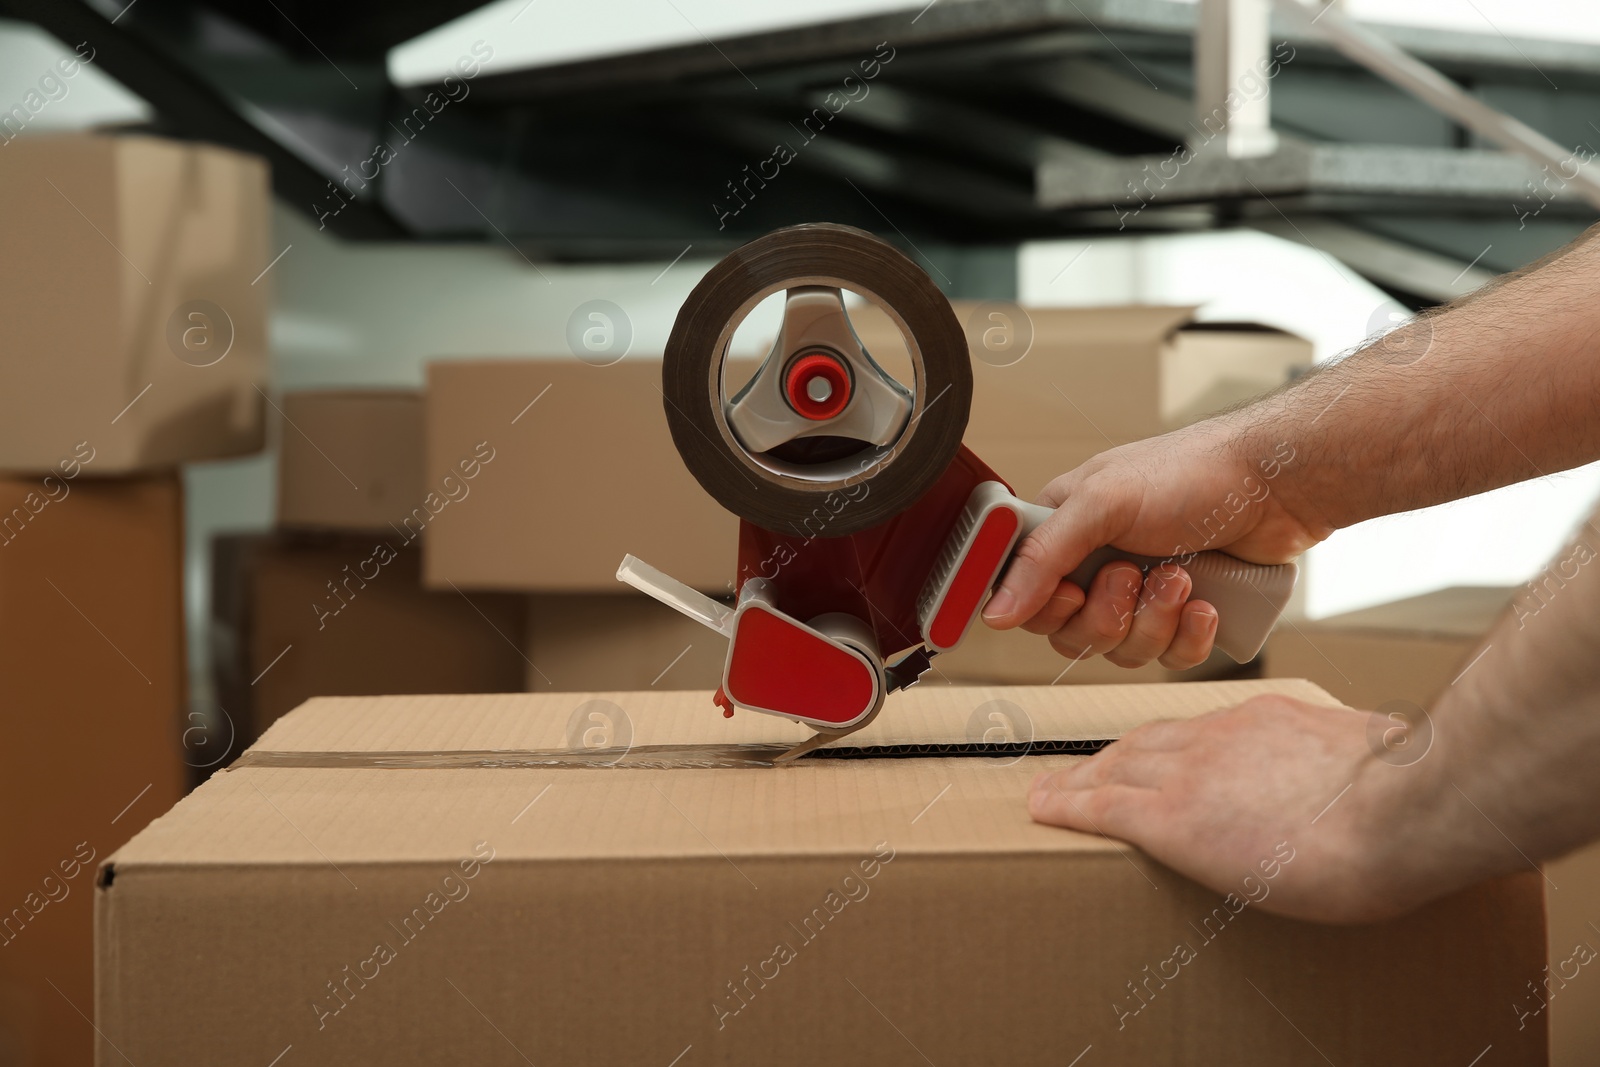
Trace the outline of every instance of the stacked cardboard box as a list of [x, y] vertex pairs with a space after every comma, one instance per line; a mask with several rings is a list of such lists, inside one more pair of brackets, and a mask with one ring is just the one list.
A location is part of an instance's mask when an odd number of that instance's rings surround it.
[[[1491, 628], [1521, 594], [1537, 605], [1533, 593], [1508, 587], [1459, 587], [1443, 589], [1400, 601], [1279, 629], [1269, 640], [1263, 655], [1265, 674], [1273, 678], [1308, 677], [1349, 705], [1370, 709], [1395, 708], [1400, 701], [1427, 708], [1471, 666]], [[1600, 847], [1597, 843], [1546, 865], [1549, 970], [1533, 977], [1535, 995], [1520, 996], [1514, 1004], [1531, 1015], [1530, 1026], [1549, 1024], [1554, 1067], [1578, 1067], [1600, 1061], [1600, 985], [1579, 977], [1580, 961], [1600, 955], [1600, 936], [1593, 924], [1600, 919]]]
[[[101, 1062], [268, 1062], [287, 1051], [297, 1064], [487, 1062], [766, 1064], [866, 1063], [1153, 1064], [1468, 1063], [1491, 1044], [1496, 1064], [1543, 1064], [1546, 1035], [1506, 1011], [1544, 960], [1540, 880], [1530, 871], [1469, 889], [1390, 924], [1333, 928], [1272, 918], [1259, 909], [1311, 839], [1281, 841], [1221, 896], [1114, 842], [1031, 823], [1024, 800], [1032, 776], [1082, 757], [998, 750], [994, 758], [810, 759], [782, 768], [747, 763], [749, 746], [783, 745], [805, 735], [800, 726], [756, 714], [722, 720], [696, 694], [599, 693], [315, 700], [278, 721], [230, 773], [214, 777], [101, 868], [97, 891]], [[1329, 704], [1328, 695], [1302, 681], [1157, 686], [936, 689], [909, 692], [851, 744], [881, 748], [916, 742], [980, 743], [997, 703], [1030, 717], [1036, 739], [1107, 739], [1146, 719], [1191, 716], [1271, 690]]]
[[211, 663], [221, 706], [230, 709], [225, 731], [236, 736], [235, 754], [283, 714], [312, 696], [520, 691], [529, 663], [522, 650], [525, 606], [520, 596], [421, 588], [421, 546], [437, 510], [467, 500], [476, 474], [460, 470], [430, 490], [423, 481], [422, 400], [417, 390], [287, 392], [278, 404], [278, 528], [270, 533], [219, 535], [212, 544]]
[[95, 864], [182, 795], [186, 780], [182, 751], [185, 676], [181, 585], [183, 546], [182, 495], [177, 477], [171, 473], [110, 479], [4, 476], [0, 487], [0, 683], [5, 686], [6, 738], [0, 757], [0, 809], [6, 813], [0, 843], [0, 1063], [54, 1066], [88, 1062], [94, 1032], [85, 1021], [92, 995], [91, 888]]
[[[461, 461], [483, 454], [470, 503], [445, 507], [430, 521], [423, 580], [430, 586], [530, 593], [529, 688], [580, 689], [621, 685], [711, 689], [719, 683], [723, 642], [709, 632], [617, 584], [615, 568], [627, 552], [710, 594], [731, 594], [738, 523], [691, 478], [672, 445], [663, 411], [659, 360], [633, 356], [602, 368], [573, 359], [448, 361], [430, 365], [426, 400], [428, 485], [458, 481]], [[1199, 326], [1188, 308], [1028, 309], [1030, 348], [1022, 358], [990, 352], [981, 331], [971, 333], [975, 391], [966, 442], [1028, 497], [1047, 481], [1113, 444], [1149, 436], [1281, 383], [1310, 364], [1311, 345], [1298, 337], [1260, 328]], [[1129, 673], [1095, 658], [1070, 666], [1039, 636], [976, 630], [966, 645], [937, 661], [928, 681], [1032, 683], [1172, 680], [1176, 675], [1156, 666]], [[892, 368], [904, 360], [904, 345], [885, 317], [868, 307], [851, 314], [864, 343]], [[957, 303], [958, 318], [982, 321], [983, 306]], [[1232, 663], [1217, 663], [1210, 673], [1231, 671]]]
[[8, 352], [0, 392], [0, 466], [12, 470], [47, 471], [88, 442], [96, 454], [91, 473], [102, 476], [254, 452], [262, 448], [268, 279], [256, 278], [270, 260], [268, 172], [262, 160], [225, 149], [146, 136], [72, 135], [21, 137], [0, 157], [0, 203], [6, 204], [6, 241], [0, 260], [0, 320], [6, 324]]
[[601, 683], [620, 689], [713, 690], [721, 685], [727, 642], [722, 637], [679, 613], [631, 592], [616, 594], [537, 594], [526, 597], [525, 652], [528, 659], [525, 688], [531, 692], [566, 692], [590, 689]]
[[423, 401], [418, 390], [350, 390], [289, 391], [280, 399], [277, 517], [280, 526], [297, 529], [358, 531], [401, 530], [416, 509], [425, 507]]
[[[1048, 308], [956, 301], [953, 309], [967, 329], [975, 392], [965, 441], [1024, 497], [1032, 499], [1052, 479], [1106, 449], [1173, 430], [1285, 383], [1311, 367], [1312, 345], [1301, 337], [1251, 324], [1196, 323], [1193, 308], [1153, 306]], [[905, 341], [886, 315], [873, 306], [852, 312], [852, 320], [866, 348], [896, 363], [904, 359]]]
[[1264, 671], [1268, 677], [1302, 677], [1311, 679], [1350, 706], [1375, 709], [1390, 701], [1403, 700], [1426, 707], [1451, 683], [1512, 598], [1513, 589], [1495, 586], [1449, 588], [1328, 618], [1278, 626], [1263, 652]]
[[218, 702], [230, 715], [224, 734], [237, 737], [235, 754], [283, 714], [313, 696], [520, 691], [527, 663], [521, 649], [524, 605], [519, 597], [422, 590], [418, 548], [391, 532], [323, 534], [286, 531], [218, 536], [212, 546], [213, 601], [210, 636]]
[[270, 260], [268, 171], [260, 160], [223, 149], [150, 137], [89, 134], [21, 137], [0, 153], [0, 201], [6, 205], [5, 238], [0, 243], [0, 320], [6, 324], [6, 357], [0, 361], [0, 673], [8, 734], [0, 759], [0, 803], [7, 815], [0, 837], [0, 1063], [73, 1066], [89, 1061], [93, 1044], [90, 885], [95, 864], [183, 794], [188, 763], [207, 760], [217, 738], [187, 714], [183, 612], [184, 503], [177, 463], [243, 454], [261, 447], [268, 281], [251, 285]]
[[[663, 410], [660, 360], [633, 356], [600, 368], [569, 357], [564, 360], [447, 361], [429, 364], [426, 399], [427, 485], [442, 486], [447, 478], [470, 487], [471, 503], [443, 508], [431, 522], [425, 548], [425, 581], [432, 587], [600, 594], [620, 592], [614, 572], [629, 551], [704, 591], [729, 592], [737, 539], [737, 520], [710, 498], [687, 471], [672, 445]], [[480, 460], [480, 473], [470, 483], [462, 476], [461, 463]]]

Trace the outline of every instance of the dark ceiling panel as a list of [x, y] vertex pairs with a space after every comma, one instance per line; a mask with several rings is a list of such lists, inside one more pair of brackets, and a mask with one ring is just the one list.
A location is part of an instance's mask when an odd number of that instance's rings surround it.
[[[100, 66], [154, 105], [159, 131], [233, 145], [268, 158], [279, 194], [314, 217], [333, 177], [371, 166], [380, 149], [393, 156], [328, 225], [343, 237], [500, 240], [549, 256], [655, 257], [693, 244], [706, 253], [783, 224], [820, 219], [857, 223], [907, 242], [988, 243], [1117, 231], [1130, 223], [1111, 201], [1145, 161], [1170, 154], [1192, 125], [1188, 71], [1194, 6], [1165, 0], [947, 0], [906, 10], [532, 69], [493, 68], [471, 80], [470, 94], [440, 106], [436, 86], [394, 87], [386, 79], [387, 50], [481, 5], [477, 0], [438, 3], [282, 0], [0, 0], [0, 11], [36, 22], [66, 41], [92, 40]], [[1301, 32], [1274, 25], [1275, 39], [1293, 39], [1299, 58], [1276, 78], [1274, 112], [1280, 132], [1301, 142], [1437, 143], [1443, 152], [1465, 143], [1458, 130]], [[1600, 96], [1600, 47], [1388, 28], [1385, 34], [1537, 126], [1549, 111], [1552, 136], [1571, 139]], [[1338, 216], [1436, 247], [1481, 247], [1476, 218], [1419, 174], [1417, 187], [1370, 195], [1311, 189], [1261, 204], [1237, 191], [1150, 206], [1132, 224], [1153, 231], [1246, 224], [1257, 209]], [[1560, 97], [1529, 77], [1532, 63], [1559, 74]], [[1062, 182], [1095, 191], [1075, 199], [1061, 195]], [[862, 95], [840, 104], [838, 93], [852, 83]]]

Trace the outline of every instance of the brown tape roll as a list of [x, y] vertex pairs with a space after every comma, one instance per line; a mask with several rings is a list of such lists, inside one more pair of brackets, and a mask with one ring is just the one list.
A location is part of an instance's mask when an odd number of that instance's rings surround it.
[[[713, 498], [742, 518], [771, 531], [799, 533], [829, 494], [846, 492], [851, 504], [831, 511], [823, 536], [843, 536], [878, 524], [909, 507], [938, 480], [959, 450], [970, 410], [972, 378], [966, 339], [946, 297], [917, 265], [892, 246], [865, 231], [834, 224], [805, 224], [771, 232], [735, 250], [710, 270], [691, 293], [676, 318], [664, 353], [663, 390], [666, 417], [676, 446], [687, 468]], [[843, 474], [835, 470], [814, 476], [803, 469], [774, 470], [748, 455], [727, 424], [723, 404], [723, 362], [735, 327], [766, 295], [798, 285], [827, 286], [853, 290], [881, 305], [906, 335], [913, 365], [913, 406], [908, 423], [892, 446], [868, 451]]]

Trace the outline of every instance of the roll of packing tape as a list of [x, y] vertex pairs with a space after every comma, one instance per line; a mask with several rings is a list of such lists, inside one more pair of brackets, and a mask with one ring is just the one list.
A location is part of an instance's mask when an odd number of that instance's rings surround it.
[[[828, 508], [829, 520], [819, 536], [842, 536], [879, 524], [909, 507], [939, 479], [959, 450], [971, 405], [972, 377], [965, 335], [945, 296], [913, 261], [889, 244], [862, 230], [834, 224], [807, 224], [774, 231], [740, 247], [712, 268], [691, 293], [677, 316], [664, 353], [663, 390], [666, 417], [675, 444], [688, 470], [714, 499], [738, 516], [771, 531], [801, 534], [829, 494], [846, 494], [849, 506]], [[887, 446], [865, 448], [845, 463], [835, 452], [811, 470], [803, 463], [774, 464], [746, 451], [729, 426], [725, 412], [724, 365], [734, 330], [762, 299], [795, 286], [827, 286], [859, 293], [883, 308], [905, 336], [913, 370], [911, 413], [898, 438]]]

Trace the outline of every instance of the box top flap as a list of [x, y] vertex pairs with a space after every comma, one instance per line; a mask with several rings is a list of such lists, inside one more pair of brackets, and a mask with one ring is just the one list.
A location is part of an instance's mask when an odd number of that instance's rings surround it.
[[[1032, 322], [1035, 344], [1047, 339], [1048, 343], [1077, 345], [1091, 343], [1156, 344], [1193, 321], [1197, 308], [1193, 305], [1123, 305], [1049, 306], [1028, 305], [1021, 308]], [[875, 306], [851, 307], [849, 314], [856, 331], [870, 348], [875, 340], [880, 343], [891, 327], [889, 317]], [[1018, 307], [1007, 301], [954, 300], [951, 304], [957, 318], [971, 335], [982, 330], [986, 322], [979, 316]]]
[[1308, 625], [1317, 630], [1365, 631], [1474, 638], [1486, 635], [1499, 615], [1510, 604], [1514, 590], [1505, 586], [1463, 586], [1445, 588], [1401, 600], [1322, 619]]
[[[240, 766], [216, 775], [118, 851], [112, 860], [119, 874], [141, 867], [278, 864], [326, 866], [359, 886], [361, 864], [455, 862], [487, 840], [499, 859], [546, 861], [670, 857], [736, 862], [750, 856], [858, 854], [887, 839], [899, 850], [926, 853], [1115, 851], [1111, 841], [1033, 825], [1023, 803], [1032, 776], [1080, 757], [1057, 755], [997, 758], [822, 759], [777, 768], [472, 766], [468, 768], [298, 765]], [[585, 730], [631, 732], [633, 746], [792, 742], [809, 734], [799, 724], [744, 712], [724, 721], [702, 692], [318, 698], [277, 721], [250, 753], [566, 751], [581, 747]], [[1307, 681], [1275, 680], [1155, 685], [967, 688], [923, 686], [901, 694], [852, 744], [979, 739], [995, 729], [1025, 738], [1109, 739], [1154, 719], [1191, 717], [1268, 692], [1334, 706], [1338, 702]]]

